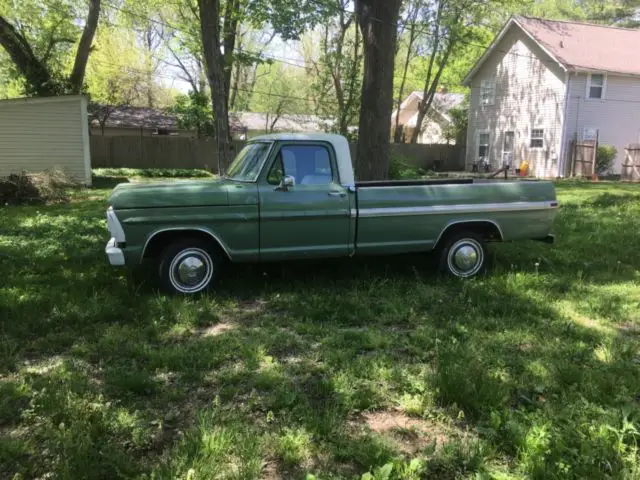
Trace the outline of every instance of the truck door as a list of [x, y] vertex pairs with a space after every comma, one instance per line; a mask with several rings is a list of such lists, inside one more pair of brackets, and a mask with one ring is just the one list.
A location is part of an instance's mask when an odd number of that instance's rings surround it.
[[259, 180], [260, 230], [260, 258], [266, 260], [329, 256], [348, 256], [350, 228], [350, 202], [349, 193], [339, 182], [336, 158], [332, 146], [323, 142], [282, 142]]

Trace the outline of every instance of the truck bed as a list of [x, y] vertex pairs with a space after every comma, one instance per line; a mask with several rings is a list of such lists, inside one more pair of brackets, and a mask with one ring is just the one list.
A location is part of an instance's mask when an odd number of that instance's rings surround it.
[[443, 231], [450, 225], [468, 222], [480, 222], [493, 225], [500, 233], [501, 240], [514, 240], [530, 238], [541, 238], [547, 235], [557, 207], [553, 183], [540, 181], [509, 181], [462, 178], [454, 179], [366, 182], [356, 182], [357, 214], [357, 230], [356, 245], [359, 252], [366, 254], [396, 250], [400, 252], [428, 250], [434, 247]]

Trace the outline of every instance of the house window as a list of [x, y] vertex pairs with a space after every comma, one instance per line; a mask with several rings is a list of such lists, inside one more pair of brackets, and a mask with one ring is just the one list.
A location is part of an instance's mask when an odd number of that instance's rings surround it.
[[588, 78], [587, 87], [587, 92], [588, 98], [593, 99], [604, 99], [605, 81], [605, 75], [601, 74], [590, 74]]
[[490, 136], [488, 132], [483, 132], [478, 134], [478, 158], [488, 158], [489, 152], [489, 148]]
[[530, 148], [543, 148], [544, 144], [543, 135], [544, 137], [544, 130], [542, 129], [532, 129], [531, 134], [530, 144]]
[[481, 105], [493, 105], [495, 98], [495, 92], [496, 86], [495, 79], [486, 79], [481, 81], [480, 94]]

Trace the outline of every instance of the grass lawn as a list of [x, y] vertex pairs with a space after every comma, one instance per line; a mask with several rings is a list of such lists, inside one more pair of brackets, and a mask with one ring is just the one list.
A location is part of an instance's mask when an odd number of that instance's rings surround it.
[[374, 479], [535, 478], [640, 478], [640, 186], [568, 183], [557, 186], [562, 206], [555, 226], [556, 246], [530, 242], [492, 246], [493, 274], [473, 281], [442, 280], [431, 273], [426, 256], [230, 268], [216, 294], [196, 301], [157, 294], [148, 273], [110, 268], [102, 250], [107, 239], [104, 215], [108, 188], [73, 193], [73, 203], [49, 207], [0, 207], [0, 478], [297, 479], [369, 478]]

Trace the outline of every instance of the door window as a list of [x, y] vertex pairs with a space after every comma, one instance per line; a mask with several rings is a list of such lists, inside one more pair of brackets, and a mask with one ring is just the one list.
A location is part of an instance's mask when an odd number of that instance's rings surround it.
[[331, 183], [333, 179], [333, 174], [329, 152], [328, 148], [322, 145], [284, 145], [280, 150], [276, 159], [267, 177], [268, 184], [279, 184], [281, 180], [284, 176], [294, 176], [296, 185], [327, 185]]
[[483, 158], [487, 158], [489, 151], [489, 140], [490, 138], [489, 133], [479, 133], [478, 138], [478, 157]]

